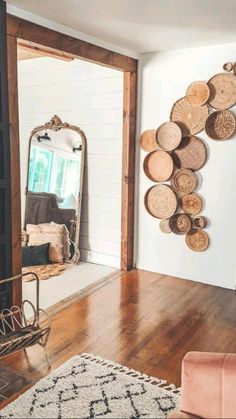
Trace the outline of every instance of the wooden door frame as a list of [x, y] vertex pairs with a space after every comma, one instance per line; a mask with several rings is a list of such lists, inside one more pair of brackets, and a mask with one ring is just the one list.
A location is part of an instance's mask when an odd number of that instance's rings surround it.
[[[9, 94], [10, 134], [11, 164], [12, 204], [13, 207], [12, 222], [13, 254], [12, 253], [13, 274], [20, 273], [21, 267], [21, 221], [20, 174], [19, 137], [18, 102], [17, 79], [17, 41], [25, 42], [29, 45], [40, 47], [40, 45], [49, 52], [58, 51], [69, 54], [74, 57], [116, 69], [124, 72], [123, 118], [122, 185], [122, 212], [121, 253], [121, 270], [128, 271], [134, 267], [133, 257], [134, 243], [134, 193], [135, 171], [135, 148], [136, 120], [137, 76], [138, 61], [135, 59], [69, 36], [39, 25], [8, 14], [7, 20]], [[21, 283], [13, 291], [13, 302], [18, 304], [21, 299]]]

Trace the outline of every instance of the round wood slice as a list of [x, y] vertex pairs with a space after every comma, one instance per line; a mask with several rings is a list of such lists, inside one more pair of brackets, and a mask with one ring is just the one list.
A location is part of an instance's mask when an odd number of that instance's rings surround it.
[[236, 128], [236, 122], [235, 117], [233, 113], [227, 110], [223, 110], [225, 111], [216, 111], [211, 114], [208, 118], [206, 122], [206, 127], [205, 127], [207, 135], [211, 138], [215, 140], [220, 140], [220, 141], [228, 139], [233, 136], [234, 133]]
[[186, 97], [178, 100], [173, 106], [170, 117], [171, 121], [176, 122], [180, 126], [183, 136], [193, 135], [198, 133], [204, 129], [206, 120], [208, 116], [208, 109], [207, 105], [200, 106], [196, 105], [191, 105]]
[[206, 227], [207, 225], [207, 219], [203, 216], [198, 216], [193, 219], [193, 224], [194, 228], [198, 229], [202, 229]]
[[162, 219], [166, 219], [173, 215], [177, 208], [178, 203], [177, 202], [177, 198], [175, 194], [169, 186], [161, 184], [162, 185], [157, 185], [153, 187], [148, 190], [145, 196], [145, 205], [150, 214], [157, 218]]
[[190, 230], [192, 225], [191, 218], [186, 214], [175, 214], [170, 218], [169, 223], [170, 228], [173, 233], [180, 235], [188, 233]]
[[236, 102], [236, 78], [234, 74], [228, 73], [221, 73], [214, 76], [209, 80], [208, 85], [210, 89], [210, 95], [208, 103], [214, 108], [218, 110], [224, 110], [229, 108], [233, 106]]
[[210, 91], [209, 87], [207, 83], [202, 81], [197, 81], [190, 84], [190, 85], [187, 90], [186, 95], [189, 102], [193, 105], [199, 105], [201, 106], [207, 103], [208, 100], [210, 95]]
[[181, 142], [178, 148], [172, 152], [172, 156], [176, 167], [181, 168], [187, 168], [196, 171], [200, 169], [204, 164], [206, 160], [207, 156], [207, 150], [204, 144], [201, 140], [194, 136], [184, 137]]
[[162, 232], [166, 234], [172, 233], [171, 232], [171, 230], [169, 224], [169, 220], [167, 219], [162, 219], [159, 224], [159, 227], [161, 231]]
[[172, 122], [166, 122], [159, 127], [157, 131], [157, 142], [160, 147], [165, 150], [168, 151], [174, 150], [180, 144], [182, 136], [182, 133], [180, 128], [176, 123]]
[[153, 181], [158, 182], [160, 182], [168, 180], [172, 174], [174, 166], [172, 158], [167, 152], [158, 150], [151, 153], [147, 155], [144, 161], [144, 171], [147, 177]]
[[185, 169], [179, 169], [175, 171], [171, 180], [171, 184], [174, 190], [178, 193], [182, 195], [187, 194], [189, 194], [193, 192], [197, 185], [197, 179], [193, 172], [191, 170]]
[[140, 146], [143, 150], [147, 152], [151, 152], [157, 149], [158, 147], [156, 140], [156, 130], [152, 129], [151, 129], [143, 132], [140, 137]]
[[209, 238], [207, 234], [204, 230], [192, 229], [186, 236], [186, 242], [189, 248], [194, 251], [203, 251], [207, 249], [209, 245]]
[[185, 195], [181, 198], [180, 203], [181, 208], [185, 214], [186, 213], [192, 215], [196, 215], [200, 213], [202, 209], [203, 204], [201, 199], [200, 196], [195, 193], [190, 193], [192, 194]]

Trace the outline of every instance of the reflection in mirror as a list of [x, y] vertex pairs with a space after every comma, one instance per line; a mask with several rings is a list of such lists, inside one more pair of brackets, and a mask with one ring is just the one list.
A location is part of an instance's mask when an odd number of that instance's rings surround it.
[[35, 231], [39, 236], [39, 229], [45, 228], [41, 225], [53, 223], [51, 227], [55, 229], [55, 225], [62, 225], [66, 227], [69, 239], [75, 244], [75, 255], [74, 259], [77, 263], [79, 259], [79, 238], [80, 220], [84, 165], [84, 160], [86, 140], [84, 133], [79, 127], [73, 126], [66, 123], [62, 123], [59, 117], [54, 116], [51, 121], [33, 130], [30, 137], [29, 149], [28, 174], [26, 192], [25, 225], [26, 232], [32, 236]]

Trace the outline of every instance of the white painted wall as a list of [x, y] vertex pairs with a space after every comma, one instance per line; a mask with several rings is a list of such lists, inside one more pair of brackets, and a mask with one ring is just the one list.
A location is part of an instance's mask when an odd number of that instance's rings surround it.
[[87, 153], [81, 227], [81, 256], [84, 260], [116, 267], [120, 267], [121, 219], [121, 177], [122, 143], [123, 82], [123, 73], [115, 70], [83, 61], [77, 60], [66, 62], [46, 57], [18, 62], [19, 92], [21, 164], [22, 172], [21, 177], [22, 199], [24, 206], [24, 192], [26, 181], [29, 135], [32, 128], [42, 124], [50, 119], [54, 114], [58, 114], [62, 120], [79, 126], [83, 129], [87, 137]]
[[[202, 182], [199, 192], [205, 201], [204, 215], [210, 218], [211, 224], [207, 231], [210, 237], [211, 243], [207, 251], [200, 253], [196, 253], [190, 250], [185, 243], [184, 236], [166, 235], [159, 231], [159, 221], [148, 214], [144, 207], [143, 200], [144, 195], [148, 188], [154, 184], [144, 174], [142, 168], [143, 159], [146, 153], [140, 152], [138, 176], [137, 183], [136, 248], [137, 267], [146, 270], [168, 274], [233, 289], [235, 285], [236, 264], [235, 227], [236, 195], [235, 189], [236, 167], [236, 135], [233, 139], [223, 142], [218, 142], [208, 139], [204, 131], [197, 136], [205, 141], [209, 150], [209, 160], [201, 170], [200, 175]], [[196, 80], [209, 80], [213, 75], [222, 71], [222, 65], [228, 61], [236, 61], [236, 43], [209, 47], [177, 50], [173, 51], [143, 55], [141, 59], [140, 68], [142, 74], [140, 82], [140, 114], [141, 118], [139, 132], [149, 128], [156, 128], [162, 123], [169, 120], [170, 111], [174, 102], [185, 95], [186, 89], [190, 83]]]

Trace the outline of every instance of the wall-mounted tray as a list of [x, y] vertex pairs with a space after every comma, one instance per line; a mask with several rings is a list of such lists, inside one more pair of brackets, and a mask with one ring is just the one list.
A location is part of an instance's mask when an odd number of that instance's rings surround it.
[[207, 219], [203, 216], [198, 216], [193, 219], [193, 224], [194, 228], [198, 229], [202, 229], [206, 227], [207, 227]]
[[186, 97], [180, 99], [173, 105], [170, 117], [171, 121], [176, 122], [180, 126], [183, 136], [193, 135], [198, 133], [204, 129], [206, 120], [208, 116], [208, 109], [207, 105], [200, 106], [196, 105], [191, 105]]
[[233, 113], [227, 110], [222, 110], [224, 111], [216, 111], [209, 115], [209, 116], [206, 122], [206, 126], [205, 129], [208, 136], [213, 139], [216, 140], [222, 141], [228, 139], [233, 136], [234, 133], [236, 128], [236, 122], [235, 117]]
[[169, 223], [169, 219], [162, 219], [159, 224], [159, 227], [161, 231], [162, 232], [166, 234], [172, 233], [171, 232], [171, 231]]
[[186, 236], [186, 242], [189, 248], [194, 251], [203, 251], [207, 249], [209, 245], [209, 238], [207, 234], [204, 230], [192, 229]]
[[210, 91], [209, 87], [207, 83], [202, 81], [197, 81], [192, 83], [191, 83], [187, 90], [186, 94], [187, 98], [191, 105], [199, 105], [201, 106], [207, 103], [208, 100], [210, 95]]
[[194, 173], [190, 170], [186, 169], [179, 169], [175, 171], [171, 180], [171, 184], [174, 190], [178, 193], [182, 195], [187, 194], [189, 194], [193, 192], [197, 185], [197, 178]]
[[172, 216], [169, 221], [169, 225], [172, 232], [176, 234], [181, 235], [188, 233], [190, 230], [192, 225], [191, 218], [186, 214], [176, 214]]
[[183, 138], [178, 148], [172, 152], [172, 156], [176, 167], [181, 168], [186, 168], [195, 171], [199, 170], [204, 164], [206, 160], [207, 156], [207, 150], [204, 144], [201, 140], [194, 136], [192, 136]]
[[160, 182], [165, 181], [169, 179], [173, 172], [174, 164], [171, 156], [166, 152], [162, 150], [157, 150], [147, 155], [144, 161], [144, 166], [143, 164], [144, 171], [147, 177], [151, 180], [156, 182]]
[[176, 123], [172, 122], [166, 122], [159, 127], [157, 131], [157, 142], [159, 146], [163, 149], [167, 151], [171, 151], [177, 148], [181, 141], [182, 135], [181, 129], [180, 128]]
[[208, 85], [210, 89], [210, 95], [208, 103], [214, 108], [218, 110], [224, 110], [229, 108], [233, 106], [236, 102], [236, 78], [234, 74], [228, 73], [221, 73], [214, 76], [208, 81]]
[[158, 147], [156, 140], [156, 130], [152, 129], [150, 129], [143, 132], [140, 137], [140, 147], [146, 152], [151, 152], [157, 149]]
[[162, 219], [166, 219], [172, 216], [175, 212], [177, 208], [178, 203], [177, 198], [175, 194], [170, 187], [166, 185], [161, 184], [153, 187], [148, 190], [145, 196], [145, 204], [146, 208], [150, 214], [157, 218]]
[[180, 201], [180, 206], [184, 213], [186, 213], [192, 215], [196, 215], [200, 213], [203, 205], [201, 197], [195, 193], [192, 193], [187, 195], [182, 196], [181, 200]]

